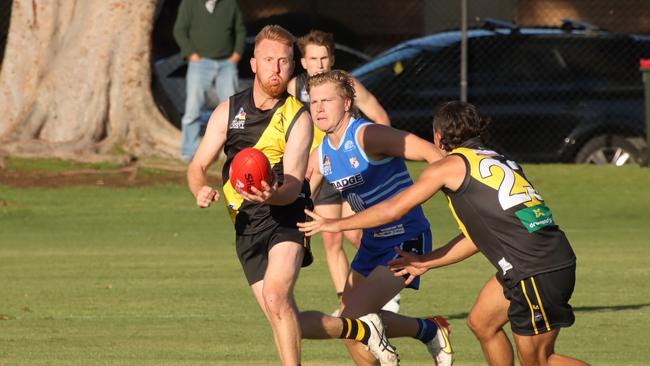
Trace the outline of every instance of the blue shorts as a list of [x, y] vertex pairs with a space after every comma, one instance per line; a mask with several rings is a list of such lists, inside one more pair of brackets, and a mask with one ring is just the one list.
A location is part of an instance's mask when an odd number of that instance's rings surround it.
[[[431, 252], [432, 248], [432, 236], [430, 230], [417, 234], [402, 242], [397, 242], [390, 240], [386, 240], [386, 244], [381, 246], [377, 246], [377, 242], [373, 242], [372, 245], [367, 245], [362, 238], [360, 247], [357, 252], [351, 264], [353, 270], [366, 277], [378, 266], [388, 266], [388, 262], [398, 257], [398, 254], [394, 252], [394, 247], [400, 247], [402, 250], [421, 255]], [[418, 289], [420, 279], [418, 275], [407, 287]]]

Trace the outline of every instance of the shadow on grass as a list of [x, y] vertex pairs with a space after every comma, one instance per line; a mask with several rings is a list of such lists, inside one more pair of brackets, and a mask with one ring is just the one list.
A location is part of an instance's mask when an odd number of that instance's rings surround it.
[[[638, 310], [643, 308], [650, 307], [650, 303], [645, 303], [641, 304], [620, 305], [600, 306], [585, 306], [573, 307], [574, 312], [602, 312], [615, 311], [634, 310]], [[445, 315], [446, 320], [453, 320], [466, 319], [468, 315], [468, 312]]]

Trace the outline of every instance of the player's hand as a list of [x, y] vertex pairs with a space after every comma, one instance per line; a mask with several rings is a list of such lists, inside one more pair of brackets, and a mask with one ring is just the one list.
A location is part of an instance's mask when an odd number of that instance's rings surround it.
[[407, 285], [411, 283], [416, 277], [421, 275], [428, 271], [428, 269], [422, 260], [422, 256], [401, 250], [398, 246], [393, 249], [400, 257], [388, 262], [389, 267], [396, 277], [406, 277], [405, 284]]
[[273, 179], [276, 183], [271, 186], [265, 181], [261, 181], [262, 189], [261, 191], [254, 187], [251, 187], [249, 192], [239, 189], [236, 190], [239, 195], [245, 200], [257, 203], [264, 203], [268, 201], [274, 195], [277, 190], [277, 180]]
[[302, 222], [296, 223], [300, 231], [306, 233], [304, 234], [308, 236], [312, 236], [319, 232], [340, 232], [338, 224], [338, 219], [331, 219], [325, 218], [308, 209], [305, 209], [304, 212], [313, 219], [312, 221]]
[[199, 208], [206, 208], [210, 206], [212, 201], [217, 201], [220, 197], [219, 193], [210, 186], [203, 186], [201, 188], [196, 196], [196, 202]]

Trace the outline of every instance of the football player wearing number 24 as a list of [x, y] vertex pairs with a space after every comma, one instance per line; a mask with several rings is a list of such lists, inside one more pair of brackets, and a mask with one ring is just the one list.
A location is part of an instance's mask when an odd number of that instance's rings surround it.
[[334, 232], [375, 226], [396, 220], [414, 207], [423, 203], [441, 189], [447, 197], [451, 210], [462, 232], [447, 244], [425, 255], [418, 255], [395, 249], [401, 257], [389, 262], [395, 276], [406, 276], [406, 284], [429, 270], [459, 262], [480, 251], [497, 269], [497, 273], [490, 278], [481, 290], [466, 322], [480, 343], [488, 365], [514, 365], [513, 348], [503, 328], [509, 321], [521, 365], [586, 365], [585, 362], [554, 353], [554, 346], [561, 327], [570, 327], [574, 321], [573, 311], [568, 302], [574, 289], [576, 257], [565, 235], [556, 224], [548, 207], [530, 183], [519, 166], [499, 153], [484, 147], [480, 139], [487, 123], [472, 104], [455, 101], [443, 104], [433, 118], [434, 143], [446, 153], [445, 158], [429, 166], [414, 184], [391, 198], [349, 217], [335, 220], [323, 218], [311, 212], [306, 212], [315, 220], [298, 225], [309, 235], [322, 231]]

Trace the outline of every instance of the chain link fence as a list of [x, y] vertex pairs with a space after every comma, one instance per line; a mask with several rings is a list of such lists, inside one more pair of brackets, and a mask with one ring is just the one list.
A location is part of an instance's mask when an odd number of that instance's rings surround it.
[[[249, 36], [253, 36], [265, 24], [281, 24], [299, 36], [314, 28], [333, 32], [337, 44], [373, 57], [369, 62], [363, 57], [342, 62], [343, 57], [337, 57], [336, 67], [349, 70], [375, 95], [387, 111], [394, 126], [431, 139], [431, 122], [436, 106], [445, 101], [461, 99], [461, 85], [466, 85], [467, 100], [475, 105], [492, 121], [485, 135], [486, 144], [521, 162], [577, 162], [625, 164], [638, 160], [645, 143], [645, 109], [643, 103], [643, 84], [639, 64], [640, 58], [650, 58], [650, 8], [645, 0], [456, 0], [443, 1], [423, 0], [352, 1], [330, 0], [279, 0], [262, 4], [256, 0], [238, 0], [246, 16]], [[183, 60], [171, 54], [155, 59], [161, 82], [175, 77], [175, 90], [161, 92], [175, 101], [176, 119], [182, 114], [183, 73], [176, 65], [167, 71], [163, 62], [182, 64]], [[462, 59], [461, 4], [465, 1], [467, 10], [467, 59]], [[165, 8], [159, 14], [170, 23], [180, 0], [165, 0]], [[154, 31], [154, 41], [171, 37], [171, 27], [159, 27], [160, 19]], [[466, 80], [461, 80], [461, 70], [466, 70]]]
[[[639, 161], [645, 144], [644, 89], [638, 60], [650, 57], [650, 10], [639, 1], [541, 1], [527, 0], [508, 3], [489, 9], [477, 1], [468, 1], [467, 59], [462, 60], [460, 6], [446, 15], [426, 2], [407, 9], [442, 19], [418, 24], [422, 27], [435, 28], [425, 36], [404, 41], [388, 51], [377, 55], [374, 60], [353, 73], [378, 99], [388, 112], [395, 127], [410, 131], [428, 139], [432, 139], [431, 122], [436, 106], [445, 101], [461, 99], [461, 85], [467, 85], [467, 100], [475, 105], [492, 121], [484, 137], [486, 144], [522, 162], [577, 162], [620, 165]], [[461, 80], [463, 68], [468, 76]]]

